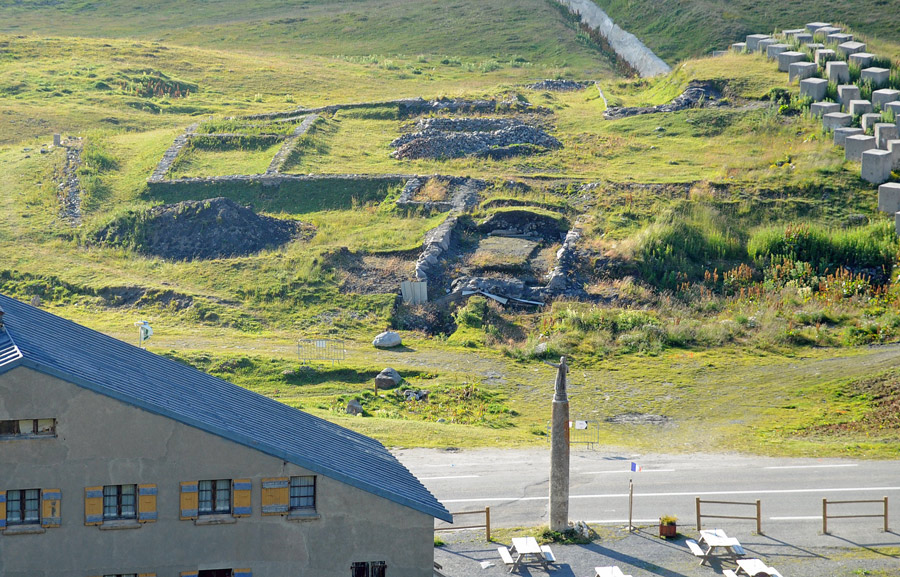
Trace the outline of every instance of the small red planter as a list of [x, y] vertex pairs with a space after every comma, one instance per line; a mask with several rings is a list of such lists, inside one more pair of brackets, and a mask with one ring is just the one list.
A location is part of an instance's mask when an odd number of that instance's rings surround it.
[[673, 523], [674, 524], [659, 524], [659, 533], [660, 537], [668, 538], [677, 536], [677, 525]]

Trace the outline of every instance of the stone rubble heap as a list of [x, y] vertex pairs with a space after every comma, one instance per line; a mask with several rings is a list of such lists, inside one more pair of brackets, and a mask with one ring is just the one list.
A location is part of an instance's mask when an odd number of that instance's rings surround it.
[[580, 82], [569, 80], [561, 80], [547, 79], [536, 83], [526, 85], [526, 88], [541, 91], [575, 91], [584, 89], [592, 83], [586, 82]]
[[476, 155], [528, 153], [532, 153], [542, 149], [559, 149], [562, 145], [558, 140], [540, 129], [522, 124], [491, 131], [451, 132], [442, 130], [430, 129], [403, 136], [391, 144], [398, 149], [391, 156], [402, 159], [416, 159], [427, 158], [440, 159]]
[[[61, 204], [61, 217], [73, 226], [78, 226], [81, 222], [81, 187], [77, 172], [81, 164], [81, 153], [84, 145], [81, 137], [67, 140], [65, 144], [66, 152], [66, 162], [63, 172], [63, 181], [58, 184], [58, 191], [57, 195]], [[59, 146], [63, 145], [61, 140]]]
[[418, 258], [415, 267], [415, 276], [418, 281], [427, 281], [431, 277], [437, 276], [442, 272], [441, 257], [450, 248], [454, 229], [458, 221], [457, 216], [450, 216], [441, 224], [427, 233], [424, 242], [423, 251]]
[[199, 126], [199, 122], [189, 126], [184, 133], [178, 136], [171, 147], [167, 150], [149, 178], [149, 182], [161, 182], [166, 180], [169, 170], [181, 151], [193, 135]]
[[576, 271], [579, 260], [577, 249], [577, 244], [581, 237], [581, 233], [576, 229], [572, 229], [567, 234], [562, 246], [556, 253], [557, 263], [546, 276], [548, 281], [544, 293], [554, 296], [564, 294], [570, 296], [582, 296], [586, 294], [581, 284], [576, 279]]
[[683, 93], [668, 103], [650, 107], [608, 107], [604, 113], [605, 119], [617, 119], [644, 114], [672, 112], [693, 108], [707, 106], [720, 106], [721, 94], [712, 82], [696, 81], [691, 81]]

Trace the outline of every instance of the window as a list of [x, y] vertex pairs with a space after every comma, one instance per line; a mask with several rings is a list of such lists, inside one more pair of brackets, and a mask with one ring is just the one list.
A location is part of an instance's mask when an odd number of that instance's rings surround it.
[[4, 420], [0, 421], [0, 438], [30, 437], [43, 436], [55, 436], [56, 432], [56, 419], [24, 419], [22, 420]]
[[137, 577], [137, 574], [131, 573], [133, 574], [111, 574], [105, 575], [102, 577]]
[[386, 563], [382, 561], [375, 561], [371, 562], [356, 562], [351, 565], [351, 577], [385, 577], [386, 573]]
[[103, 487], [103, 520], [128, 519], [135, 519], [137, 515], [136, 506], [136, 485], [132, 484], [126, 485], [111, 485]]
[[231, 514], [231, 491], [232, 481], [229, 479], [220, 479], [218, 480], [211, 480], [199, 481], [198, 486], [198, 515]]
[[316, 476], [293, 476], [290, 480], [290, 511], [301, 510], [315, 510], [316, 504]]
[[40, 524], [40, 513], [41, 489], [27, 489], [25, 490], [10, 490], [6, 492], [6, 521], [8, 526], [19, 525]]

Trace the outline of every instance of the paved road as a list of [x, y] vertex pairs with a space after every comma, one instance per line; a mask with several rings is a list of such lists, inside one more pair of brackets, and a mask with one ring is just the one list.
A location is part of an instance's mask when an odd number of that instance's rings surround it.
[[[695, 498], [730, 501], [761, 501], [763, 531], [770, 529], [807, 532], [814, 536], [821, 528], [822, 500], [863, 500], [889, 498], [891, 525], [900, 526], [900, 462], [829, 459], [783, 459], [726, 455], [637, 455], [601, 450], [572, 452], [571, 466], [570, 519], [594, 523], [623, 524], [627, 522], [629, 479], [634, 481], [634, 524], [653, 524], [661, 514], [676, 514], [686, 529], [695, 523]], [[549, 450], [479, 450], [453, 451], [410, 449], [397, 451], [398, 458], [452, 511], [474, 510], [490, 505], [494, 526], [526, 526], [546, 523], [549, 468]], [[881, 518], [831, 520], [831, 527], [846, 531], [880, 529]], [[713, 514], [753, 516], [754, 507], [709, 506], [703, 510]], [[843, 505], [840, 513], [882, 513], [881, 504]], [[729, 525], [745, 524], [748, 531], [756, 529], [753, 521], [728, 521]], [[629, 471], [632, 460], [644, 469], [640, 472]], [[884, 534], [891, 541], [896, 541], [896, 534]], [[714, 519], [703, 524], [723, 524]]]

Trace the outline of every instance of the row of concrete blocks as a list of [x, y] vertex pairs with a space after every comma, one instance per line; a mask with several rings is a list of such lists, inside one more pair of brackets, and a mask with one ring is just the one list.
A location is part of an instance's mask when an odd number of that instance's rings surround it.
[[[890, 180], [892, 170], [900, 170], [900, 139], [896, 138], [896, 130], [894, 134], [895, 138], [886, 141], [885, 148], [878, 148], [878, 137], [869, 136], [861, 133], [861, 129], [851, 128], [845, 128], [835, 132], [835, 143], [843, 142], [845, 150], [845, 159], [861, 163], [861, 178], [873, 184], [882, 184]], [[887, 125], [895, 129], [895, 125]]]
[[895, 229], [898, 235], [900, 235], [900, 183], [887, 183], [879, 185], [878, 194], [878, 209], [883, 212], [894, 215], [895, 219]]
[[[871, 102], [864, 100], [850, 100], [846, 105], [846, 112], [841, 112], [841, 105], [837, 103], [825, 102], [818, 102], [810, 105], [810, 113], [816, 117], [822, 116], [823, 122], [823, 127], [827, 132], [839, 128], [852, 126], [854, 118], [859, 118], [861, 128], [866, 132], [882, 122], [883, 113], [873, 111]], [[895, 101], [883, 105], [883, 112], [893, 112], [894, 116], [893, 125], [900, 129], [900, 101]]]

